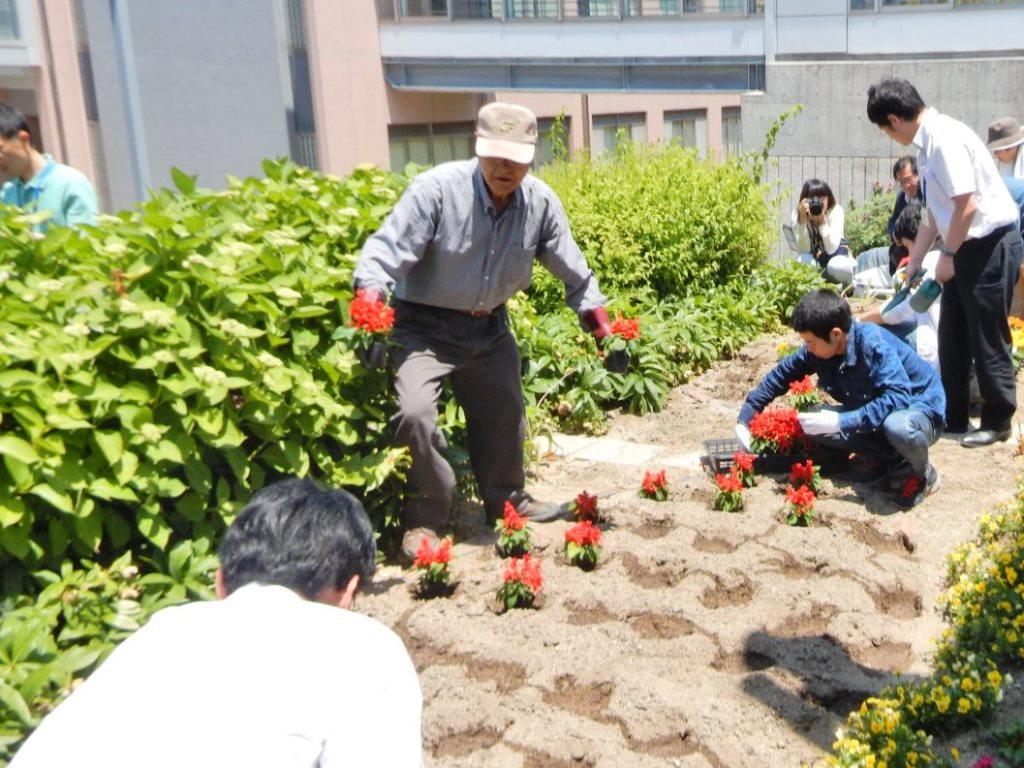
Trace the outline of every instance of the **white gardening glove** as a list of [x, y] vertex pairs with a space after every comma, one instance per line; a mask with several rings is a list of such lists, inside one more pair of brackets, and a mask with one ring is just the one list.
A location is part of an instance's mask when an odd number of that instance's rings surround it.
[[738, 441], [745, 452], [750, 452], [751, 448], [751, 434], [749, 428], [745, 425], [741, 423], [737, 423], [735, 427], [735, 435]]
[[810, 435], [826, 435], [840, 432], [840, 416], [838, 412], [830, 410], [824, 410], [819, 412], [798, 413], [798, 420], [805, 434]]

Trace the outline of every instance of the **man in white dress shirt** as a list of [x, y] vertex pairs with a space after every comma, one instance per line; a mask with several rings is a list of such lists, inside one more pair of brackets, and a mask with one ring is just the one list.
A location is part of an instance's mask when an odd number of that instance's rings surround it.
[[358, 766], [421, 768], [421, 693], [415, 670], [402, 641], [383, 624], [351, 611], [359, 585], [373, 575], [376, 551], [373, 529], [359, 501], [344, 491], [323, 489], [310, 480], [287, 480], [259, 491], [229, 528], [222, 546], [216, 587], [221, 600], [188, 604], [162, 610], [125, 642], [81, 685], [43, 721], [15, 757], [10, 768], [226, 768], [324, 768]]
[[971, 448], [1008, 440], [1017, 401], [1008, 320], [1014, 289], [1024, 255], [1024, 243], [1015, 224], [1020, 214], [984, 142], [965, 124], [927, 107], [913, 85], [903, 79], [888, 79], [868, 89], [867, 116], [892, 139], [906, 146], [913, 144], [918, 150], [917, 163], [929, 217], [922, 224], [906, 270], [910, 279], [918, 272], [937, 235], [942, 235], [941, 255], [935, 268], [935, 277], [943, 285], [939, 334], [939, 356], [942, 380], [947, 399], [946, 427], [949, 432], [967, 432], [971, 365], [973, 359], [983, 402], [980, 429], [963, 437], [961, 444]]

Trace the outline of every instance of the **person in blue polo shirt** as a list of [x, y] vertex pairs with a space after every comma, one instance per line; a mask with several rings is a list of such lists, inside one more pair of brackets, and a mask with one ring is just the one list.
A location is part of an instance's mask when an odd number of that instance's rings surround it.
[[57, 162], [49, 155], [42, 154], [32, 146], [28, 122], [22, 114], [8, 105], [0, 103], [0, 177], [4, 182], [0, 196], [0, 203], [19, 207], [30, 213], [47, 211], [51, 217], [38, 225], [38, 231], [43, 234], [50, 225], [71, 226], [95, 223], [98, 207], [96, 192], [91, 182], [79, 171]]
[[846, 455], [854, 453], [863, 461], [862, 479], [877, 479], [897, 469], [906, 469], [909, 473], [893, 501], [902, 508], [912, 508], [939, 489], [940, 475], [929, 460], [929, 449], [943, 432], [946, 403], [944, 390], [936, 372], [905, 343], [875, 324], [853, 322], [850, 306], [844, 298], [825, 288], [806, 294], [794, 309], [792, 324], [805, 343], [799, 351], [783, 359], [748, 396], [739, 413], [736, 435], [748, 451], [750, 446], [749, 421], [776, 398], [788, 392], [788, 385], [810, 374], [818, 374], [818, 387], [840, 403], [840, 408], [799, 414], [800, 424], [814, 446]]

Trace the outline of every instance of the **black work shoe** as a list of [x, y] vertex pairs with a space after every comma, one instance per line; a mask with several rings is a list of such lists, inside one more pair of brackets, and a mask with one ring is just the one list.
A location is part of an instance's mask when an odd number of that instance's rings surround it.
[[568, 519], [571, 515], [568, 503], [560, 505], [552, 502], [543, 502], [535, 499], [524, 491], [514, 495], [510, 500], [515, 507], [518, 513], [529, 520], [535, 522], [548, 522], [560, 519]]
[[899, 456], [888, 461], [883, 461], [877, 458], [869, 456], [861, 456], [854, 459], [851, 464], [848, 476], [852, 482], [861, 483], [872, 483], [906, 466], [906, 460]]
[[982, 447], [991, 445], [997, 442], [1004, 442], [1010, 438], [1012, 430], [1010, 426], [998, 429], [979, 429], [967, 435], [961, 439], [960, 444], [965, 447]]
[[928, 496], [936, 492], [940, 486], [940, 475], [933, 465], [929, 464], [926, 469], [925, 477], [910, 475], [906, 480], [901, 491], [896, 496], [895, 501], [896, 505], [904, 509], [910, 509], [920, 504]]

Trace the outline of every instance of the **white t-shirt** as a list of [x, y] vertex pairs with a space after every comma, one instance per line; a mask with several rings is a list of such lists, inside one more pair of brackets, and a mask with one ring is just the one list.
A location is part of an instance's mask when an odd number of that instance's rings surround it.
[[[941, 297], [933, 301], [926, 312], [916, 312], [910, 304], [909, 297], [894, 307], [881, 313], [883, 323], [887, 325], [898, 325], [912, 321], [916, 322], [916, 330], [914, 337], [917, 354], [937, 371], [939, 371], [938, 331]], [[927, 253], [922, 262], [923, 279], [934, 279], [936, 266], [941, 255], [938, 250]], [[902, 268], [897, 271], [897, 275], [906, 270]]]
[[12, 761], [11, 768], [92, 768], [324, 768], [374, 766], [421, 768], [421, 692], [415, 669], [401, 640], [381, 623], [357, 613], [306, 600], [284, 587], [250, 584], [236, 591], [225, 600], [194, 603], [162, 610], [125, 642], [39, 726]]
[[951, 198], [970, 193], [974, 194], [977, 208], [968, 232], [968, 238], [981, 238], [1000, 227], [1014, 223], [1019, 217], [1019, 211], [1001, 178], [993, 158], [979, 137], [966, 125], [931, 108], [926, 108], [920, 128], [912, 141], [918, 149], [917, 164], [925, 195], [927, 209], [932, 215], [943, 239], [947, 238], [954, 206]]

